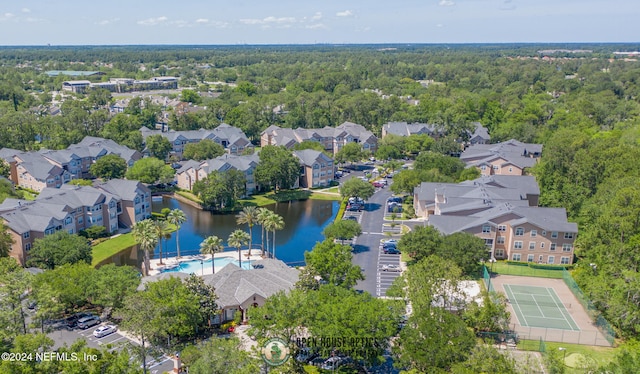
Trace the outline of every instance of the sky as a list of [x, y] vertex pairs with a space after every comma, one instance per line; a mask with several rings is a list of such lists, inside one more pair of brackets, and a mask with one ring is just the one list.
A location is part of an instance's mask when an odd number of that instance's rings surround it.
[[368, 0], [176, 0], [105, 0], [0, 0], [0, 45], [109, 45], [176, 44], [234, 45], [249, 44], [308, 44], [417, 43], [497, 43], [640, 42], [640, 0], [398, 0], [390, 1]]

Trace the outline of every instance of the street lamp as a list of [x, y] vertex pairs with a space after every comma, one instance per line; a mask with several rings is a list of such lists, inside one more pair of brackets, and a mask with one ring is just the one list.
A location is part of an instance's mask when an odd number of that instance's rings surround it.
[[204, 275], [204, 261], [201, 259], [200, 261], [202, 269], [201, 271], [201, 275]]
[[560, 347], [557, 349], [563, 352], [563, 365], [567, 366], [566, 365], [566, 360], [565, 362], [566, 354], [566, 348], [562, 347]]

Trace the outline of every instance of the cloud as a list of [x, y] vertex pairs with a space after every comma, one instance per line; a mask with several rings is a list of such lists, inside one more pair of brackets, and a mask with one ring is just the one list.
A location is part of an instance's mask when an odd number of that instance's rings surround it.
[[28, 8], [23, 8], [20, 10], [24, 13], [29, 13], [32, 11]]
[[329, 28], [325, 25], [321, 23], [316, 23], [318, 24], [314, 24], [306, 25], [305, 28], [310, 29], [327, 29]]
[[0, 15], [0, 21], [4, 21], [9, 20], [15, 18], [15, 15], [12, 13], [5, 13], [2, 15]]
[[337, 11], [336, 16], [341, 17], [349, 17], [353, 16], [353, 12], [350, 10], [346, 10], [344, 11], [338, 12]]
[[322, 18], [322, 14], [321, 12], [317, 12], [310, 18], [313, 20], [320, 20]]
[[451, 0], [440, 0], [439, 5], [442, 6], [451, 6], [455, 5], [455, 2]]
[[200, 24], [205, 24], [209, 22], [209, 20], [205, 18], [200, 18], [195, 21], [195, 23]]
[[121, 19], [119, 18], [112, 18], [114, 19], [109, 19], [101, 20], [95, 23], [98, 25], [103, 26], [105, 26], [111, 24], [116, 23]]
[[154, 18], [150, 18], [143, 20], [138, 21], [137, 24], [145, 26], [152, 26], [160, 24], [165, 22], [168, 21], [168, 17], [164, 16], [159, 16], [161, 17]]
[[295, 23], [296, 19], [293, 17], [278, 17], [271, 16], [261, 19], [240, 19], [240, 22], [247, 25], [264, 25], [281, 24], [279, 25]]

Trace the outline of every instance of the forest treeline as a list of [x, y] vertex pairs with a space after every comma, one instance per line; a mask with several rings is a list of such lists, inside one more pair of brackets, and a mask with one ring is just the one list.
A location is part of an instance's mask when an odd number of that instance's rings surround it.
[[[576, 249], [578, 260], [574, 277], [623, 337], [637, 337], [640, 332], [640, 190], [640, 149], [640, 61], [613, 57], [612, 51], [638, 50], [638, 45], [594, 45], [542, 46], [526, 45], [353, 46], [103, 47], [0, 48], [0, 146], [21, 149], [64, 148], [88, 135], [108, 137], [136, 149], [143, 147], [139, 127], [153, 126], [162, 108], [142, 99], [133, 100], [123, 114], [110, 115], [107, 105], [113, 100], [108, 93], [94, 92], [62, 103], [60, 116], [47, 115], [53, 97], [49, 91], [59, 90], [62, 82], [70, 77], [48, 77], [45, 70], [98, 70], [105, 73], [98, 81], [120, 76], [141, 79], [162, 75], [180, 77], [180, 86], [203, 95], [182, 95], [184, 99], [207, 108], [199, 112], [170, 115], [169, 124], [174, 130], [212, 128], [223, 122], [239, 127], [255, 142], [268, 125], [313, 128], [338, 125], [345, 121], [357, 122], [379, 135], [382, 124], [392, 121], [435, 123], [454, 133], [477, 120], [488, 128], [493, 141], [512, 139], [545, 144], [541, 162], [533, 169], [541, 188], [541, 205], [567, 208], [570, 219], [580, 223]], [[572, 48], [594, 52], [541, 54], [537, 52], [554, 48]]]

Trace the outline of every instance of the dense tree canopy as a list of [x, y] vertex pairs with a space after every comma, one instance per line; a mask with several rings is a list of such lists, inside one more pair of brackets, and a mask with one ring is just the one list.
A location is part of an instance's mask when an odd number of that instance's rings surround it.
[[162, 161], [153, 157], [146, 157], [148, 158], [143, 158], [135, 162], [133, 166], [126, 171], [126, 178], [130, 180], [138, 180], [144, 183], [150, 184], [160, 182], [165, 183], [173, 179], [174, 175], [174, 171], [171, 166], [167, 165]]
[[90, 168], [90, 172], [96, 177], [101, 178], [106, 180], [124, 178], [127, 169], [127, 165], [125, 160], [119, 156], [114, 154], [110, 154], [102, 157], [92, 164]]
[[261, 149], [259, 156], [261, 160], [256, 168], [255, 175], [256, 183], [266, 188], [272, 188], [276, 190], [281, 189], [286, 189], [291, 188], [299, 177], [300, 169], [300, 162], [293, 154], [284, 147], [270, 146], [266, 146]]
[[335, 243], [330, 238], [315, 245], [312, 251], [305, 253], [305, 262], [309, 270], [310, 275], [319, 277], [326, 283], [347, 288], [353, 287], [358, 280], [365, 280], [360, 267], [352, 263], [352, 247]]
[[82, 262], [90, 264], [92, 259], [91, 248], [86, 239], [80, 236], [74, 234], [70, 234], [65, 231], [59, 231], [55, 233], [35, 240], [33, 247], [30, 252], [29, 258], [27, 261], [28, 266], [32, 266], [47, 269], [53, 269], [58, 266], [66, 264], [72, 264]]
[[224, 148], [219, 144], [209, 139], [204, 139], [199, 142], [195, 143], [189, 143], [184, 146], [183, 154], [183, 158], [189, 160], [195, 160], [200, 161], [214, 158], [223, 155], [225, 152]]

